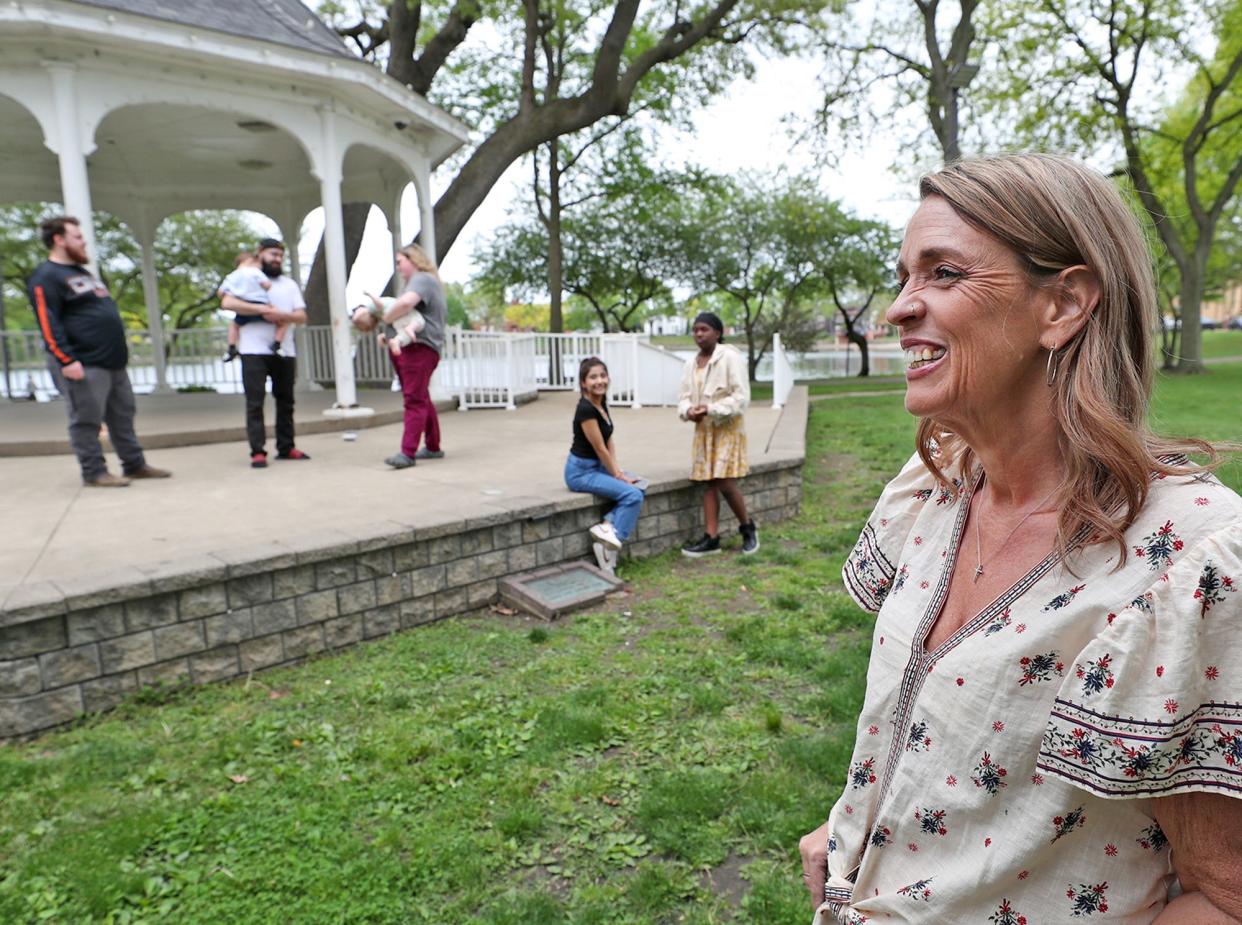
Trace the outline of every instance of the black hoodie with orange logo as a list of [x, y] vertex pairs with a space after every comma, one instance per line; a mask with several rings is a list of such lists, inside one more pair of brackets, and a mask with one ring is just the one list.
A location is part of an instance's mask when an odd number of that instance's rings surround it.
[[48, 352], [62, 367], [77, 361], [85, 365], [119, 370], [127, 365], [128, 353], [125, 331], [119, 310], [104, 284], [84, 266], [67, 265], [45, 260], [28, 279], [28, 293]]

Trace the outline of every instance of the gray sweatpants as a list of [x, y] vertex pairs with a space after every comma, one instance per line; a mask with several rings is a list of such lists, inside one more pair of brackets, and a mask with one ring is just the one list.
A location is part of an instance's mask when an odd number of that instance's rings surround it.
[[51, 359], [48, 366], [65, 401], [69, 422], [68, 431], [70, 444], [79, 461], [83, 479], [90, 482], [108, 471], [99, 437], [100, 424], [106, 423], [110, 440], [120, 459], [125, 473], [131, 473], [144, 467], [145, 457], [134, 430], [135, 400], [128, 374], [124, 368], [116, 370], [86, 366], [84, 379], [76, 381], [65, 379], [58, 363]]

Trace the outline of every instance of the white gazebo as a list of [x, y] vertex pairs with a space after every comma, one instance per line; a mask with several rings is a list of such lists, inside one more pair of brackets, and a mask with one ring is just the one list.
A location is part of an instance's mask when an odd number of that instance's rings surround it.
[[419, 201], [422, 246], [434, 256], [434, 231], [429, 173], [467, 139], [466, 127], [347, 50], [335, 33], [297, 0], [82, 0], [13, 0], [0, 9], [0, 202], [59, 201], [80, 220], [94, 254], [93, 208], [105, 209], [126, 223], [142, 245], [144, 289], [159, 387], [166, 387], [162, 324], [152, 253], [156, 229], [166, 217], [191, 209], [246, 209], [269, 215], [290, 243], [294, 275], [301, 280], [296, 244], [304, 218], [314, 207], [324, 206], [326, 267], [332, 326], [337, 406], [343, 413], [357, 405], [345, 298], [346, 278], [342, 201], [371, 202], [384, 212], [396, 246], [403, 242], [399, 199], [412, 181]]

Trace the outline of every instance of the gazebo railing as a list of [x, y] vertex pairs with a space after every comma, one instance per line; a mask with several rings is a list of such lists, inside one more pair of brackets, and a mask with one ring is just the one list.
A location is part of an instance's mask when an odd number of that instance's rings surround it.
[[[682, 362], [673, 354], [649, 345], [647, 335], [615, 334], [480, 332], [448, 329], [442, 360], [432, 383], [432, 396], [456, 398], [461, 408], [514, 408], [519, 401], [541, 390], [576, 390], [579, 363], [587, 356], [601, 356], [609, 366], [611, 378], [610, 402], [632, 406], [676, 404]], [[226, 362], [227, 328], [194, 328], [165, 331], [165, 381], [172, 389], [205, 388], [227, 393], [242, 392], [240, 361]], [[8, 356], [8, 383], [0, 379], [1, 394], [24, 397], [32, 387], [38, 398], [49, 398], [57, 392], [47, 367], [43, 340], [38, 331], [0, 331], [0, 342]], [[330, 382], [335, 378], [331, 327], [306, 326], [296, 329], [299, 383]], [[373, 337], [353, 335], [353, 357], [356, 382], [377, 386], [389, 385], [394, 377], [388, 350]], [[155, 391], [158, 379], [149, 332], [130, 332], [130, 378], [138, 392]]]
[[0, 351], [4, 357], [0, 365], [0, 391], [6, 397], [24, 397], [30, 394], [43, 395], [55, 391], [46, 365], [47, 357], [42, 336], [36, 331], [9, 331], [0, 333]]
[[[334, 359], [332, 330], [330, 326], [308, 325], [297, 330], [299, 365], [299, 376], [311, 381], [330, 381], [334, 379]], [[371, 334], [353, 334], [353, 348], [355, 381], [369, 385], [389, 384], [395, 376], [387, 347], [378, 343], [377, 337]]]

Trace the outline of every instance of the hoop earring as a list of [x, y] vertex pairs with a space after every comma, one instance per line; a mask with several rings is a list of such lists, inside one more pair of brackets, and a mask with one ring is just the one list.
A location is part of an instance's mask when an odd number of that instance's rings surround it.
[[1049, 387], [1053, 386], [1058, 372], [1060, 358], [1057, 354], [1057, 345], [1055, 344], [1049, 351], [1046, 369], [1046, 382]]

